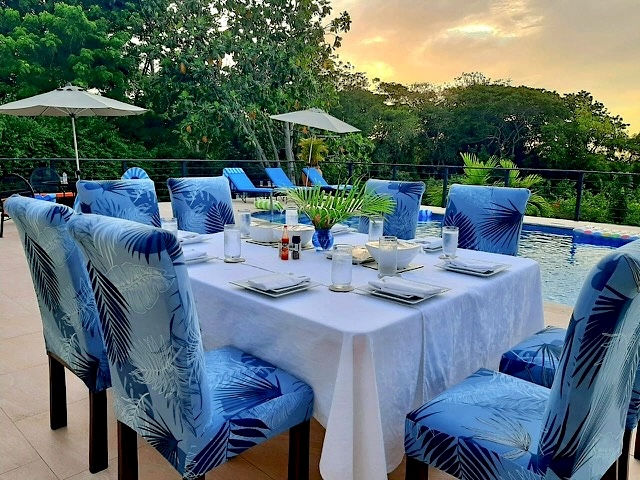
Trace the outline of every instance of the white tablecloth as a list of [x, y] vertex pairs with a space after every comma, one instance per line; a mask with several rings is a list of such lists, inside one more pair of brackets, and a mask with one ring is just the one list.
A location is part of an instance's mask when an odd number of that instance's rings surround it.
[[[188, 267], [206, 349], [230, 344], [273, 363], [304, 380], [313, 388], [315, 396], [314, 415], [326, 430], [320, 465], [322, 477], [327, 480], [373, 480], [385, 478], [403, 460], [404, 416], [412, 409], [481, 367], [497, 368], [501, 353], [544, 326], [539, 264], [529, 259], [461, 250], [460, 257], [495, 261], [509, 264], [511, 268], [488, 279], [444, 271], [433, 266], [440, 262], [437, 254], [419, 254], [411, 264], [423, 264], [423, 268], [404, 273], [403, 277], [451, 288], [448, 292], [415, 305], [407, 305], [370, 296], [361, 292], [337, 293], [329, 291], [331, 262], [321, 252], [302, 250], [300, 260], [281, 261], [276, 249], [242, 241], [242, 254], [246, 262], [234, 264], [216, 260]], [[246, 290], [229, 283], [263, 274], [267, 271], [304, 274], [323, 285], [277, 299]], [[361, 287], [378, 276], [375, 270], [361, 266], [353, 266], [353, 285]], [[223, 250], [222, 234], [193, 246], [221, 258]], [[336, 235], [336, 242], [358, 245], [366, 241], [365, 234]]]

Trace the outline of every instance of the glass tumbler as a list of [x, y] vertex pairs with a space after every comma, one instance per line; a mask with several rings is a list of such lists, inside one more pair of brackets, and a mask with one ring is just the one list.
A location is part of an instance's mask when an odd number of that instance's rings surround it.
[[251, 214], [250, 210], [246, 209], [238, 209], [238, 214], [240, 222], [241, 238], [250, 238], [250, 234]]
[[381, 236], [379, 239], [379, 246], [377, 262], [378, 264], [378, 276], [380, 277], [397, 275], [397, 248], [398, 244], [397, 237], [393, 236]]
[[225, 262], [238, 262], [241, 258], [241, 233], [240, 226], [236, 224], [226, 224], [224, 227], [224, 258]]
[[332, 254], [331, 277], [332, 284], [329, 288], [334, 291], [349, 291], [353, 289], [351, 285], [352, 277], [352, 246], [345, 244], [337, 244], [333, 246]]
[[455, 226], [443, 226], [442, 229], [443, 251], [443, 257], [447, 259], [451, 259], [455, 258], [458, 242], [459, 229]]
[[285, 211], [285, 224], [290, 226], [297, 225], [298, 223], [298, 212], [297, 208], [287, 208]]
[[378, 241], [383, 234], [384, 221], [382, 216], [372, 216], [369, 218], [368, 237], [368, 241]]

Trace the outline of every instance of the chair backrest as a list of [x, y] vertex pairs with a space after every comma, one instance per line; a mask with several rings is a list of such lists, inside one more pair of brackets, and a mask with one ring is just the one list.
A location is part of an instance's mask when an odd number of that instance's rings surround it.
[[56, 193], [59, 191], [59, 187], [60, 177], [55, 170], [55, 169], [47, 167], [38, 167], [31, 173], [29, 181], [35, 192]]
[[223, 168], [223, 176], [229, 179], [235, 189], [239, 191], [255, 189], [256, 187], [246, 174], [242, 168], [236, 167], [230, 167], [228, 168]]
[[530, 194], [529, 189], [517, 188], [465, 185], [454, 184], [450, 187], [443, 224], [457, 226], [459, 230], [458, 246], [461, 248], [512, 255], [517, 255], [518, 248], [524, 215]]
[[85, 264], [84, 256], [68, 233], [68, 222], [75, 214], [66, 206], [15, 195], [7, 199], [5, 207], [16, 224], [28, 263], [41, 314], [46, 349], [78, 376], [92, 392], [102, 391], [111, 385], [108, 365], [99, 317]]
[[294, 188], [295, 186], [293, 182], [291, 181], [282, 168], [278, 167], [269, 167], [264, 170], [275, 187], [282, 188]]
[[183, 253], [176, 236], [164, 230], [125, 220], [95, 215], [76, 215], [69, 223], [70, 233], [84, 251], [88, 261], [87, 266], [101, 318], [114, 392], [116, 417], [148, 440], [180, 471], [184, 471], [185, 458], [194, 453], [182, 451], [179, 445], [189, 445], [208, 428], [213, 417], [212, 402], [205, 372], [205, 364], [198, 319]]
[[[393, 214], [384, 214], [384, 235], [392, 235], [398, 238], [407, 240], [415, 238], [418, 220], [418, 214], [425, 189], [425, 182], [417, 181], [412, 182], [406, 181], [393, 181], [374, 179], [369, 179], [365, 184], [365, 189], [390, 196], [395, 200], [396, 204]], [[358, 229], [360, 233], [367, 233], [369, 221], [367, 217], [360, 217]]]
[[148, 225], [160, 227], [161, 223], [158, 203], [155, 188], [153, 181], [146, 179], [119, 180], [78, 180], [77, 187], [76, 212], [91, 213], [131, 220]]
[[229, 183], [225, 176], [215, 177], [168, 178], [167, 183], [170, 195], [173, 213], [178, 223], [178, 229], [204, 234], [222, 232], [225, 224], [234, 223], [234, 214]]
[[303, 167], [303, 172], [311, 183], [313, 185], [325, 186], [329, 186], [329, 185], [320, 172], [316, 168], [312, 167]]
[[544, 478], [600, 478], [620, 454], [626, 416], [639, 363], [640, 325], [640, 241], [635, 241], [608, 254], [592, 269], [581, 290], [570, 321], [565, 342], [544, 415], [538, 451], [533, 461], [540, 472], [547, 472]]
[[0, 178], [0, 212], [2, 209], [1, 201], [9, 197], [14, 194], [16, 194], [33, 198], [35, 196], [35, 192], [27, 179], [18, 174], [10, 173]]
[[139, 167], [131, 167], [125, 171], [121, 177], [121, 179], [150, 179], [150, 178], [146, 171]]

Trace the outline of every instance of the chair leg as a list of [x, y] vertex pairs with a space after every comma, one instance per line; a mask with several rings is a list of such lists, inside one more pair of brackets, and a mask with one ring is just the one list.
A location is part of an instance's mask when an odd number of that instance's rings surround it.
[[405, 480], [428, 480], [429, 470], [429, 466], [426, 464], [412, 457], [406, 456], [406, 467]]
[[107, 420], [107, 410], [106, 389], [99, 392], [90, 392], [90, 418], [89, 441], [89, 469], [91, 473], [96, 473], [108, 467], [108, 443]]
[[618, 480], [618, 461], [617, 461], [606, 471], [601, 480]]
[[53, 357], [49, 355], [49, 389], [50, 411], [50, 427], [53, 431], [67, 425], [66, 387], [65, 380], [65, 367]]
[[137, 433], [132, 429], [119, 421], [117, 423], [118, 449], [118, 480], [138, 480], [138, 475], [137, 440]]
[[310, 421], [306, 421], [293, 427], [289, 431], [289, 452], [288, 475], [289, 480], [309, 480], [309, 464], [310, 442]]

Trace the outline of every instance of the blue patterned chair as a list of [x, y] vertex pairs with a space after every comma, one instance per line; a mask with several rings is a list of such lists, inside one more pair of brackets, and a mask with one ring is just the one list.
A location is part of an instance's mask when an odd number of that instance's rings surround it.
[[139, 167], [131, 167], [125, 171], [121, 177], [121, 179], [150, 179], [150, 178], [146, 171]]
[[89, 469], [93, 474], [108, 467], [106, 388], [112, 386], [98, 313], [82, 253], [68, 233], [67, 223], [74, 214], [69, 207], [15, 195], [7, 200], [5, 206], [16, 224], [29, 266], [39, 306], [49, 364], [50, 414], [50, 426], [53, 430], [67, 426], [65, 367], [85, 383], [89, 390], [90, 425], [89, 432]]
[[225, 176], [214, 177], [169, 178], [167, 182], [174, 216], [178, 222], [178, 229], [203, 234], [222, 232], [225, 224], [234, 223], [234, 214], [229, 183]]
[[449, 191], [443, 225], [453, 225], [459, 228], [458, 246], [462, 248], [511, 255], [517, 255], [524, 214], [530, 194], [529, 189], [519, 188], [463, 185], [453, 184]]
[[131, 220], [144, 224], [159, 227], [161, 223], [158, 203], [155, 188], [153, 181], [146, 179], [123, 179], [119, 180], [102, 180], [98, 181], [88, 180], [77, 180], [77, 195], [74, 207], [77, 212], [98, 214], [113, 217]]
[[427, 479], [429, 464], [460, 479], [581, 479], [617, 478], [616, 463], [622, 448], [626, 415], [640, 356], [640, 242], [635, 242], [608, 254], [591, 271], [582, 288], [571, 318], [556, 377], [550, 389], [506, 374], [482, 369], [407, 415], [405, 430], [405, 450], [407, 454], [407, 479]]
[[[425, 190], [425, 186], [424, 182], [393, 181], [373, 179], [369, 179], [365, 184], [365, 189], [374, 191], [379, 194], [384, 194], [389, 195], [395, 200], [396, 204], [394, 212], [389, 215], [384, 214], [384, 235], [393, 235], [400, 239], [410, 240], [415, 238], [422, 196]], [[358, 229], [359, 233], [368, 233], [369, 218], [365, 217], [360, 217]]]
[[69, 222], [69, 230], [88, 258], [88, 269], [102, 323], [112, 379], [116, 415], [118, 422], [119, 478], [136, 479], [138, 472], [136, 434], [141, 436], [170, 462], [184, 479], [204, 479], [205, 473], [251, 447], [290, 429], [289, 478], [309, 478], [309, 425], [313, 404], [313, 392], [306, 383], [260, 359], [230, 346], [205, 352], [202, 347], [198, 317], [182, 250], [175, 235], [163, 230], [124, 220], [94, 215], [77, 215]]

